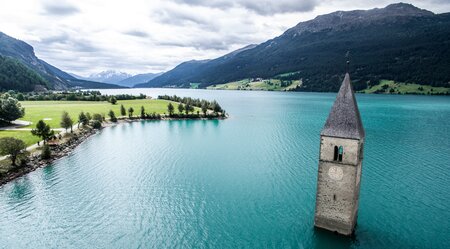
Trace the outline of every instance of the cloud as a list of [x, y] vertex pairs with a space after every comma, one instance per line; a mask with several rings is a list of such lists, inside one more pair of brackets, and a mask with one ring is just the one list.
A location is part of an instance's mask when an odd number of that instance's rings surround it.
[[248, 10], [253, 11], [261, 15], [272, 15], [280, 13], [307, 12], [313, 10], [315, 6], [319, 4], [319, 0], [304, 0], [300, 1], [296, 0], [250, 0], [241, 1], [235, 0], [218, 0], [214, 1], [208, 0], [175, 0], [176, 2], [190, 5], [194, 5], [210, 7], [215, 8], [244, 8]]
[[[392, 2], [388, 0], [271, 0], [142, 0], [113, 1], [103, 0], [36, 0], [24, 5], [22, 1], [4, 1], [0, 9], [0, 31], [26, 42], [33, 46], [38, 57], [66, 71], [85, 76], [94, 73], [110, 69], [127, 72], [131, 74], [166, 71], [185, 61], [211, 59], [221, 56], [250, 44], [258, 44], [280, 35], [287, 29], [303, 21], [309, 20], [319, 15], [341, 10], [380, 8]], [[450, 11], [450, 2], [446, 0], [409, 0], [413, 5], [439, 13]]]
[[157, 10], [154, 14], [153, 12], [153, 17], [157, 18], [160, 22], [167, 24], [180, 25], [192, 23], [193, 24], [201, 25], [205, 25], [208, 21], [201, 18], [201, 16], [197, 15], [194, 13], [190, 11], [183, 11], [180, 9], [173, 9], [165, 8], [167, 9], [163, 9]]
[[43, 5], [44, 10], [44, 14], [49, 15], [63, 16], [75, 14], [81, 11], [76, 7], [70, 4], [61, 2], [50, 2], [52, 3], [47, 3]]
[[123, 32], [124, 34], [132, 36], [144, 38], [149, 37], [149, 34], [143, 31], [131, 30], [129, 31]]
[[70, 35], [68, 32], [63, 32], [57, 33], [53, 35], [46, 36], [38, 41], [32, 43], [39, 48], [43, 48], [43, 50], [48, 51], [52, 51], [52, 49], [61, 48], [67, 49], [69, 51], [80, 53], [89, 53], [98, 52], [102, 50], [102, 49], [98, 47], [88, 40], [84, 38], [77, 36], [75, 32], [72, 31]]
[[60, 34], [54, 35], [42, 38], [40, 42], [43, 44], [47, 45], [51, 45], [55, 43], [66, 43], [69, 38], [69, 35], [66, 33], [62, 33]]

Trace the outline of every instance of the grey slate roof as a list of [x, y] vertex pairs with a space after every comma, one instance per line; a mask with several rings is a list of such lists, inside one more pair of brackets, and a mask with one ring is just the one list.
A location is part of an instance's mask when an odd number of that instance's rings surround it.
[[350, 80], [350, 76], [347, 72], [343, 81], [332, 108], [324, 127], [321, 132], [321, 135], [328, 136], [346, 138], [359, 139], [363, 139], [365, 136], [365, 134], [357, 104]]

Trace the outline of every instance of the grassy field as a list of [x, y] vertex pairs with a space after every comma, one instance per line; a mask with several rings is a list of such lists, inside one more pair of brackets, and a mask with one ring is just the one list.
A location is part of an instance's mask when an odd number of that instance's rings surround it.
[[193, 89], [198, 89], [200, 84], [201, 83], [190, 83], [190, 88]]
[[[113, 110], [117, 116], [120, 116], [120, 106], [123, 105], [127, 111], [129, 107], [133, 107], [134, 111], [133, 115], [140, 115], [140, 110], [141, 106], [144, 106], [146, 112], [150, 114], [154, 112], [162, 114], [163, 113], [167, 113], [167, 106], [169, 102], [165, 100], [157, 100], [144, 99], [140, 100], [128, 100], [118, 101], [116, 105], [106, 102], [82, 101], [26, 101], [20, 102], [25, 109], [25, 116], [20, 120], [31, 121], [33, 124], [29, 126], [34, 128], [36, 122], [42, 119], [53, 128], [58, 128], [60, 125], [61, 115], [63, 111], [67, 111], [72, 118], [72, 119], [77, 120], [78, 116], [81, 111], [92, 113], [97, 113], [104, 114], [106, 117], [109, 110]], [[179, 104], [173, 102], [176, 111]]]
[[381, 80], [379, 84], [358, 92], [367, 93], [371, 93], [394, 94], [435, 94], [446, 93], [450, 92], [450, 88], [442, 87], [434, 87], [426, 85], [412, 84], [401, 83], [388, 80]]
[[[133, 107], [134, 111], [133, 116], [139, 116], [141, 106], [144, 106], [146, 113], [151, 113], [155, 112], [160, 114], [167, 113], [167, 106], [170, 101], [162, 100], [155, 100], [145, 99], [141, 100], [128, 100], [118, 101], [116, 105], [106, 102], [80, 101], [26, 101], [20, 102], [25, 109], [25, 116], [20, 120], [30, 121], [33, 123], [27, 127], [21, 127], [24, 128], [34, 128], [37, 122], [42, 119], [53, 128], [60, 128], [61, 113], [66, 110], [75, 122], [78, 120], [78, 116], [81, 111], [93, 113], [107, 114], [111, 109], [115, 112], [116, 116], [120, 116], [120, 106], [123, 105], [128, 110], [129, 107]], [[0, 131], [0, 137], [14, 137], [23, 140], [27, 145], [31, 145], [37, 142], [39, 139], [31, 134], [31, 132], [26, 130], [16, 130], [12, 131]], [[178, 103], [172, 102], [177, 113]], [[197, 107], [195, 111], [199, 110]]]
[[243, 80], [231, 82], [223, 84], [214, 85], [206, 88], [212, 90], [252, 90], [275, 91], [286, 91], [294, 89], [301, 84], [300, 80], [296, 80], [292, 81], [290, 85], [286, 86], [282, 86], [280, 79], [264, 79], [257, 81], [252, 81], [249, 79], [243, 79]]
[[5, 131], [0, 131], [0, 138], [3, 137], [12, 137], [23, 140], [27, 146], [37, 143], [40, 139], [38, 137], [34, 136], [32, 136], [31, 132], [26, 130], [22, 130], [12, 131], [9, 130]]

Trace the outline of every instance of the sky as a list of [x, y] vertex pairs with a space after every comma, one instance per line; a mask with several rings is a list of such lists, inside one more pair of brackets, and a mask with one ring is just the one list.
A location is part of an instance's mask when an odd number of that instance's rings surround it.
[[[28, 43], [34, 47], [36, 55], [47, 62], [65, 71], [83, 76], [107, 70], [114, 70], [134, 74], [166, 71], [185, 61], [215, 58], [250, 44], [257, 44], [280, 35], [286, 30], [300, 22], [312, 19], [318, 15], [325, 14], [339, 10], [367, 9], [384, 7], [393, 2], [382, 0], [199, 0], [130, 0], [124, 1], [98, 0], [0, 0], [0, 31]], [[412, 0], [407, 2], [436, 13], [450, 12], [450, 0]]]

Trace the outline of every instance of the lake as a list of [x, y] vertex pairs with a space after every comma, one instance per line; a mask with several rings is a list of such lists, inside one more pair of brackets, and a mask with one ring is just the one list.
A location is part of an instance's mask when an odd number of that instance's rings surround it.
[[148, 95], [171, 94], [217, 100], [230, 115], [227, 120], [195, 121], [143, 121], [106, 128], [80, 145], [70, 156], [0, 187], [0, 248], [349, 248], [450, 248], [450, 122], [450, 98], [435, 96], [409, 96], [357, 95], [359, 105], [366, 133], [366, 140], [362, 174], [359, 214], [355, 236], [347, 238], [313, 228], [319, 145], [319, 135], [335, 98], [333, 93], [300, 93], [151, 89], [130, 89], [126, 90], [102, 90], [103, 93], [144, 93]]

